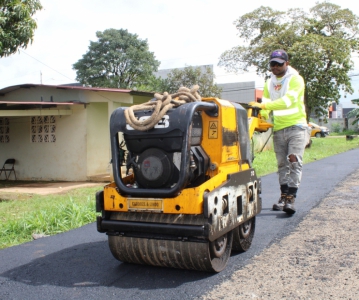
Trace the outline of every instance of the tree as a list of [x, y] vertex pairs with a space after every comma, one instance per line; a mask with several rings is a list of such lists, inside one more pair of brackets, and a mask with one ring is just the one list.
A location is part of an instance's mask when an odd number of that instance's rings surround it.
[[168, 75], [166, 79], [162, 79], [160, 83], [157, 87], [161, 89], [159, 92], [167, 92], [171, 94], [176, 93], [180, 87], [184, 86], [190, 88], [195, 85], [199, 85], [199, 94], [203, 97], [219, 97], [222, 91], [214, 82], [215, 76], [211, 68], [207, 66], [205, 68], [188, 66], [182, 69], [173, 69]]
[[89, 50], [80, 60], [73, 65], [73, 69], [78, 73], [76, 79], [83, 84], [99, 87], [126, 88], [132, 88], [137, 85], [145, 83], [147, 78], [151, 77], [152, 73], [156, 71], [160, 63], [155, 58], [154, 54], [149, 51], [147, 40], [138, 39], [138, 35], [129, 33], [126, 29], [108, 29], [103, 32], [96, 32], [98, 41], [94, 42], [90, 42]]
[[16, 52], [20, 48], [26, 48], [29, 43], [32, 43], [35, 29], [38, 27], [35, 21], [32, 17], [37, 11], [43, 9], [39, 0], [2, 0], [0, 7], [0, 57], [8, 56]]
[[163, 79], [159, 77], [156, 77], [153, 73], [152, 75], [147, 77], [146, 80], [146, 81], [136, 85], [136, 89], [140, 91], [155, 92], [162, 93], [167, 90], [167, 79]]
[[[359, 122], [359, 108], [356, 108], [352, 110], [348, 113], [348, 117], [350, 118], [354, 118], [353, 123], [352, 121], [352, 125], [353, 125], [358, 122]], [[352, 103], [355, 104], [359, 105], [359, 99], [355, 99], [351, 100]]]
[[268, 78], [269, 73], [268, 66], [268, 56], [274, 49], [283, 49], [288, 52], [290, 64], [301, 73], [306, 83], [305, 102], [308, 120], [313, 110], [319, 116], [326, 116], [328, 106], [334, 101], [338, 104], [342, 90], [345, 94], [353, 92], [348, 72], [353, 69], [353, 63], [351, 59], [351, 54], [359, 49], [358, 28], [359, 20], [349, 9], [342, 9], [337, 5], [324, 1], [311, 8], [309, 13], [305, 13], [302, 9], [291, 9], [286, 12], [280, 11], [275, 11], [269, 7], [262, 7], [240, 17], [235, 23], [239, 33], [239, 37], [243, 39], [246, 44], [224, 52], [220, 57], [219, 66], [224, 66], [227, 70], [236, 72], [243, 71], [248, 71], [250, 67], [255, 67], [257, 74]]

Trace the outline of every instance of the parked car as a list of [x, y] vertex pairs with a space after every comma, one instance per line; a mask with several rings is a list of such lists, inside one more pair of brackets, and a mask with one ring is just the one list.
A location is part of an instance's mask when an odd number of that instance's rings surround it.
[[328, 128], [324, 126], [319, 126], [318, 124], [311, 122], [308, 123], [308, 124], [311, 128], [311, 137], [317, 137], [315, 138], [326, 137], [328, 135], [329, 135], [330, 132]]

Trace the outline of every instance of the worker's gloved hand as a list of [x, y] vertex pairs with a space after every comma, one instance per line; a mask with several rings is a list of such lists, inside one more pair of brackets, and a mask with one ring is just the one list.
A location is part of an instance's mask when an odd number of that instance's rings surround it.
[[265, 109], [265, 105], [264, 103], [260, 103], [252, 101], [252, 102], [247, 103], [251, 106], [256, 107], [262, 108], [260, 109]]

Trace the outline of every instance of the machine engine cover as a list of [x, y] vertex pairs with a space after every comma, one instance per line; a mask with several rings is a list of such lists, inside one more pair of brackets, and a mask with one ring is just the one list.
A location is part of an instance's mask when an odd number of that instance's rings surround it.
[[167, 185], [171, 180], [173, 174], [173, 170], [174, 166], [172, 162], [172, 155], [168, 154], [162, 150], [157, 148], [151, 148], [146, 150], [138, 156], [137, 167], [135, 170], [135, 174], [137, 181], [139, 185], [145, 188], [154, 188], [163, 187]]

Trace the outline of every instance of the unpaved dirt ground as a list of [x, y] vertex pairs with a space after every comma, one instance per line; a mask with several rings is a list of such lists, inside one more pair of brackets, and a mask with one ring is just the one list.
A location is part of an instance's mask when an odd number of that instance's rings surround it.
[[359, 179], [359, 169], [348, 181], [344, 182], [323, 200], [319, 206], [313, 209], [299, 225], [296, 230], [279, 242], [272, 245], [254, 258], [252, 263], [235, 272], [230, 279], [217, 286], [203, 298], [207, 300], [222, 299], [321, 299], [359, 299]]
[[17, 196], [23, 194], [35, 194], [42, 195], [55, 194], [65, 192], [73, 189], [80, 188], [98, 186], [102, 186], [106, 183], [96, 182], [33, 182], [29, 183], [28, 181], [2, 181], [0, 184], [0, 193], [6, 193], [10, 199], [12, 193]]

